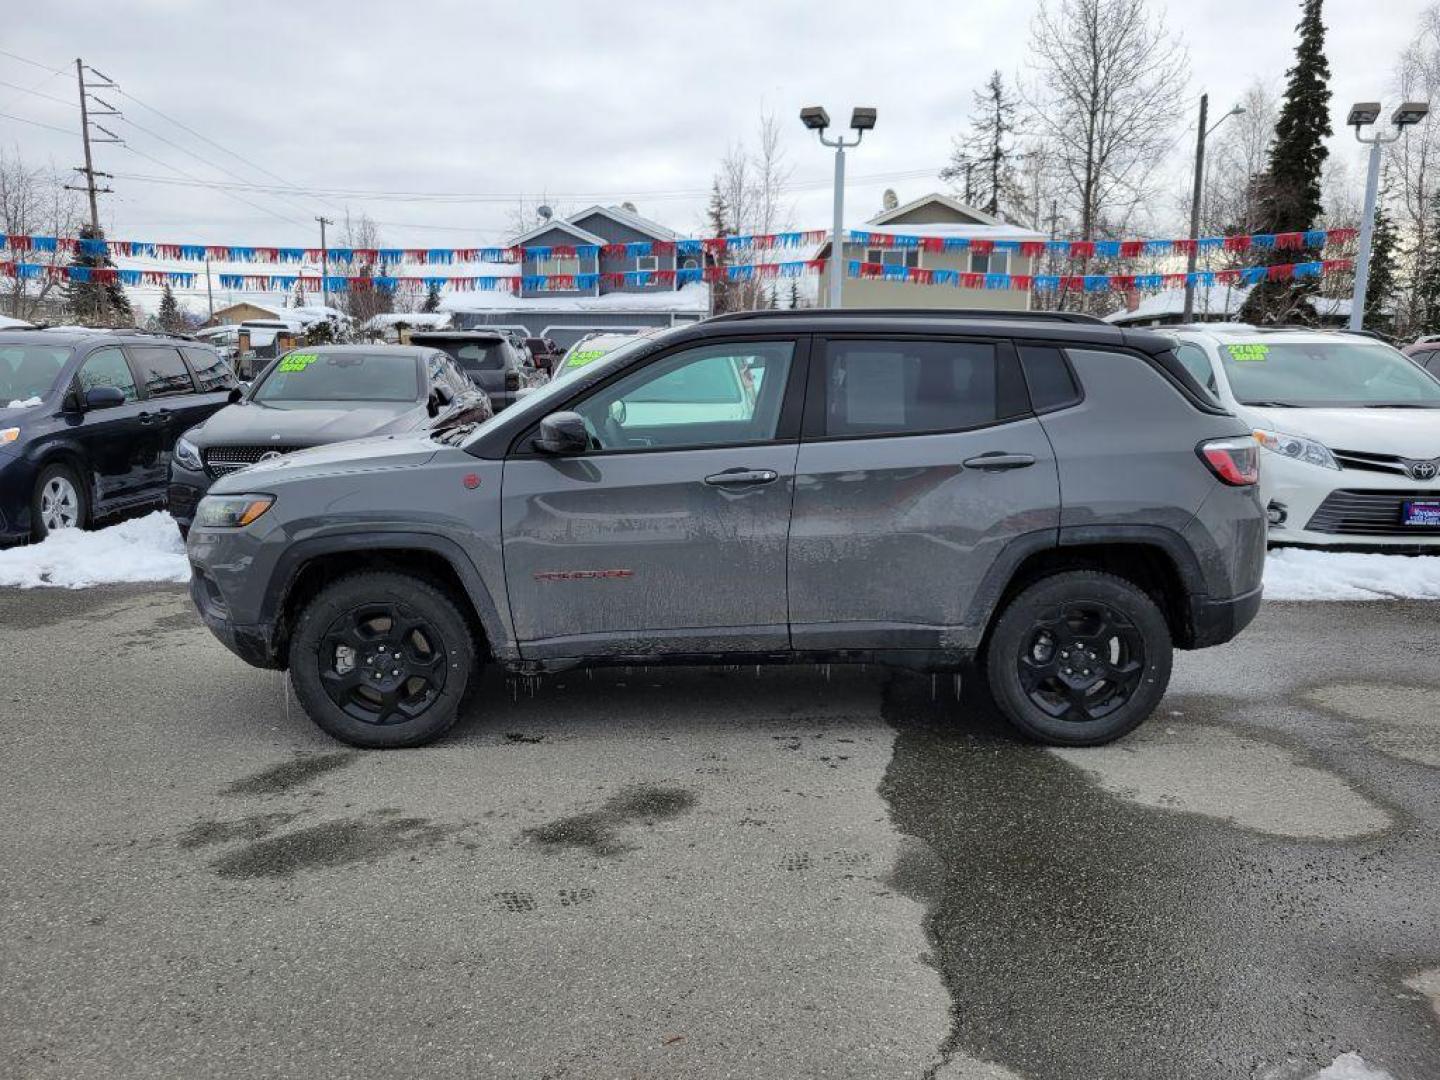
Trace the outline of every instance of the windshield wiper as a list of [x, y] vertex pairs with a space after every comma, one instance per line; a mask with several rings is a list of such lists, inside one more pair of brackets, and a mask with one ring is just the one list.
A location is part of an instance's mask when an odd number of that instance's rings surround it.
[[1270, 408], [1295, 408], [1300, 407], [1292, 403], [1281, 401], [1252, 401], [1248, 400], [1240, 403], [1246, 406]]
[[1437, 407], [1437, 404], [1415, 403], [1374, 403], [1364, 405], [1365, 408], [1375, 409], [1384, 408], [1407, 409], [1428, 409]]

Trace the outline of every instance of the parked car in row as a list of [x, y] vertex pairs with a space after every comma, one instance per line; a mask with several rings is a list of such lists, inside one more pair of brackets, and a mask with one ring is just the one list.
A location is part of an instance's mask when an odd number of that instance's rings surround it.
[[527, 337], [524, 343], [529, 350], [536, 366], [541, 370], [548, 373], [553, 372], [556, 362], [563, 356], [563, 351], [552, 337]]
[[1177, 329], [1177, 355], [1196, 379], [1253, 429], [1264, 451], [1260, 490], [1268, 510], [1270, 543], [1318, 547], [1440, 550], [1440, 380], [1393, 348], [1368, 336], [1330, 331], [1271, 330], [1238, 324], [1208, 324]]
[[1404, 347], [1401, 351], [1416, 363], [1433, 375], [1440, 376], [1440, 339], [1423, 338], [1415, 343]]
[[526, 392], [544, 384], [549, 376], [537, 368], [528, 351], [514, 342], [508, 333], [498, 330], [436, 330], [414, 332], [411, 336], [412, 344], [440, 350], [449, 355], [478, 387], [486, 392], [495, 411], [500, 412], [511, 405]]
[[856, 311], [842, 310], [726, 315], [637, 340], [532, 393], [485, 424], [319, 448], [219, 478], [201, 503], [189, 539], [193, 601], [218, 639], [251, 664], [289, 670], [300, 702], [321, 728], [345, 742], [373, 748], [422, 745], [446, 732], [485, 662], [528, 674], [594, 664], [872, 662], [951, 672], [977, 662], [1000, 710], [1032, 738], [1060, 745], [1102, 744], [1133, 730], [1159, 703], [1169, 679], [1173, 651], [1230, 641], [1259, 610], [1266, 522], [1257, 487], [1259, 449], [1248, 425], [1226, 411], [1175, 356], [1175, 338], [1061, 314]]
[[240, 385], [216, 349], [187, 339], [120, 331], [0, 330], [0, 542], [35, 541], [60, 528], [87, 528], [108, 516], [164, 504], [171, 455], [180, 433], [223, 408]]
[[559, 364], [552, 373], [552, 379], [567, 376], [590, 364], [611, 352], [631, 343], [646, 334], [636, 333], [595, 332], [583, 336], [565, 352]]
[[242, 395], [179, 438], [169, 467], [168, 506], [183, 535], [189, 531], [197, 503], [217, 478], [302, 449], [347, 440], [483, 421], [494, 415], [488, 398], [445, 352], [418, 346], [352, 345], [296, 349], [274, 360]]

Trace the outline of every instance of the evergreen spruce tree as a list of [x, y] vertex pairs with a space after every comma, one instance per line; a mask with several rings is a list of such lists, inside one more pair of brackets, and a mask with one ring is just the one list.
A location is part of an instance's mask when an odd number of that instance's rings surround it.
[[[1269, 164], [1262, 181], [1259, 214], [1262, 232], [1275, 233], [1302, 231], [1313, 228], [1322, 216], [1321, 193], [1322, 170], [1328, 153], [1324, 140], [1332, 133], [1329, 115], [1329, 66], [1324, 52], [1325, 30], [1322, 20], [1322, 0], [1303, 0], [1295, 64], [1287, 72], [1287, 85], [1271, 148]], [[1253, 287], [1240, 313], [1243, 320], [1258, 323], [1288, 322], [1308, 319], [1314, 314], [1304, 300], [1316, 291], [1315, 282], [1267, 281]], [[1269, 265], [1315, 258], [1300, 249], [1270, 251], [1262, 261]]]
[[429, 286], [421, 306], [420, 311], [426, 313], [431, 313], [438, 312], [441, 299], [440, 288], [438, 283], [432, 282]]
[[1381, 195], [1377, 202], [1366, 294], [1364, 302], [1364, 327], [1388, 334], [1394, 331], [1394, 302], [1398, 287], [1398, 237], [1395, 225], [1388, 211], [1385, 187], [1381, 187]]
[[801, 307], [802, 303], [798, 281], [792, 279], [789, 292], [789, 300], [788, 307], [793, 310]]
[[969, 135], [956, 141], [949, 164], [940, 172], [941, 179], [961, 186], [965, 199], [991, 215], [998, 215], [1006, 195], [1014, 186], [1014, 148], [1009, 139], [1015, 130], [1015, 97], [1005, 86], [1000, 70], [995, 70], [982, 89], [973, 95], [972, 118]]
[[[83, 282], [72, 279], [65, 286], [64, 294], [66, 307], [72, 319], [83, 325], [100, 325], [124, 327], [134, 326], [134, 312], [120, 283]], [[114, 269], [114, 264], [108, 253], [101, 255], [89, 254], [78, 248], [69, 266], [95, 269]], [[84, 224], [79, 231], [80, 240], [104, 240], [103, 230], [96, 230]]]
[[1418, 336], [1440, 333], [1440, 189], [1436, 189], [1431, 195], [1428, 208], [1429, 224], [1426, 243], [1414, 291], [1414, 302], [1411, 331]]
[[[716, 278], [711, 287], [711, 314], [720, 314], [730, 310], [731, 290], [725, 276], [728, 261], [725, 248], [722, 244], [714, 253], [712, 265], [716, 272]], [[712, 237], [721, 238], [729, 235], [729, 207], [720, 188], [718, 178], [714, 181], [707, 213], [709, 232]]]
[[181, 333], [186, 329], [185, 320], [169, 283], [164, 285], [157, 315], [158, 323], [161, 330], [170, 333]]
[[296, 309], [303, 308], [306, 304], [306, 297], [301, 280], [297, 277], [292, 296], [292, 301], [291, 306]]

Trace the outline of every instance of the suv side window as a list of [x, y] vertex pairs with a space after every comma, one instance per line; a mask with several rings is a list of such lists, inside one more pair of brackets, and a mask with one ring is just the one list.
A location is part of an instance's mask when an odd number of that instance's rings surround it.
[[170, 346], [130, 346], [130, 352], [135, 360], [148, 397], [156, 397], [190, 393], [194, 391], [194, 384], [178, 350]]
[[914, 434], [968, 429], [997, 423], [999, 411], [996, 344], [975, 342], [882, 340], [831, 340], [824, 359], [825, 411], [822, 435], [832, 437]]
[[122, 391], [127, 402], [138, 401], [138, 391], [133, 374], [122, 350], [113, 346], [99, 349], [88, 356], [77, 375], [81, 395], [97, 387], [113, 387]]
[[1183, 342], [1176, 345], [1173, 351], [1177, 358], [1199, 385], [1209, 390], [1213, 396], [1219, 392], [1214, 372], [1209, 357], [1201, 347], [1192, 343]]
[[651, 363], [598, 390], [575, 407], [601, 450], [641, 449], [651, 447], [680, 448], [772, 442], [776, 437], [782, 403], [794, 349], [793, 341], [724, 343], [693, 347]]
[[239, 383], [225, 362], [217, 353], [205, 348], [193, 347], [182, 347], [181, 351], [189, 362], [194, 373], [200, 392], [209, 392], [237, 388]]
[[1021, 363], [1034, 411], [1038, 413], [1054, 411], [1078, 403], [1082, 397], [1079, 387], [1060, 350], [1054, 347], [1021, 345], [1018, 350]]

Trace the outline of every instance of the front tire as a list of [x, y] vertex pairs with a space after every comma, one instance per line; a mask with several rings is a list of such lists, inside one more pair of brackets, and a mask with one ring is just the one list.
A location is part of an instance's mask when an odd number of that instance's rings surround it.
[[52, 532], [70, 528], [84, 529], [89, 523], [89, 503], [85, 486], [79, 474], [70, 465], [55, 463], [43, 467], [37, 480], [31, 503], [31, 532], [33, 540], [40, 541]]
[[1167, 689], [1174, 656], [1168, 624], [1153, 600], [1135, 584], [1113, 575], [1092, 571], [1071, 571], [1050, 576], [1026, 588], [1002, 611], [985, 651], [986, 674], [994, 699], [1011, 723], [1030, 738], [1051, 745], [1075, 747], [1103, 745], [1130, 733], [1153, 712]]
[[441, 591], [427, 581], [401, 573], [371, 572], [344, 577], [323, 588], [300, 612], [289, 649], [289, 667], [296, 694], [309, 716], [327, 733], [348, 744], [369, 749], [413, 748], [439, 739], [455, 723], [463, 696], [477, 666], [473, 637], [465, 617]]

